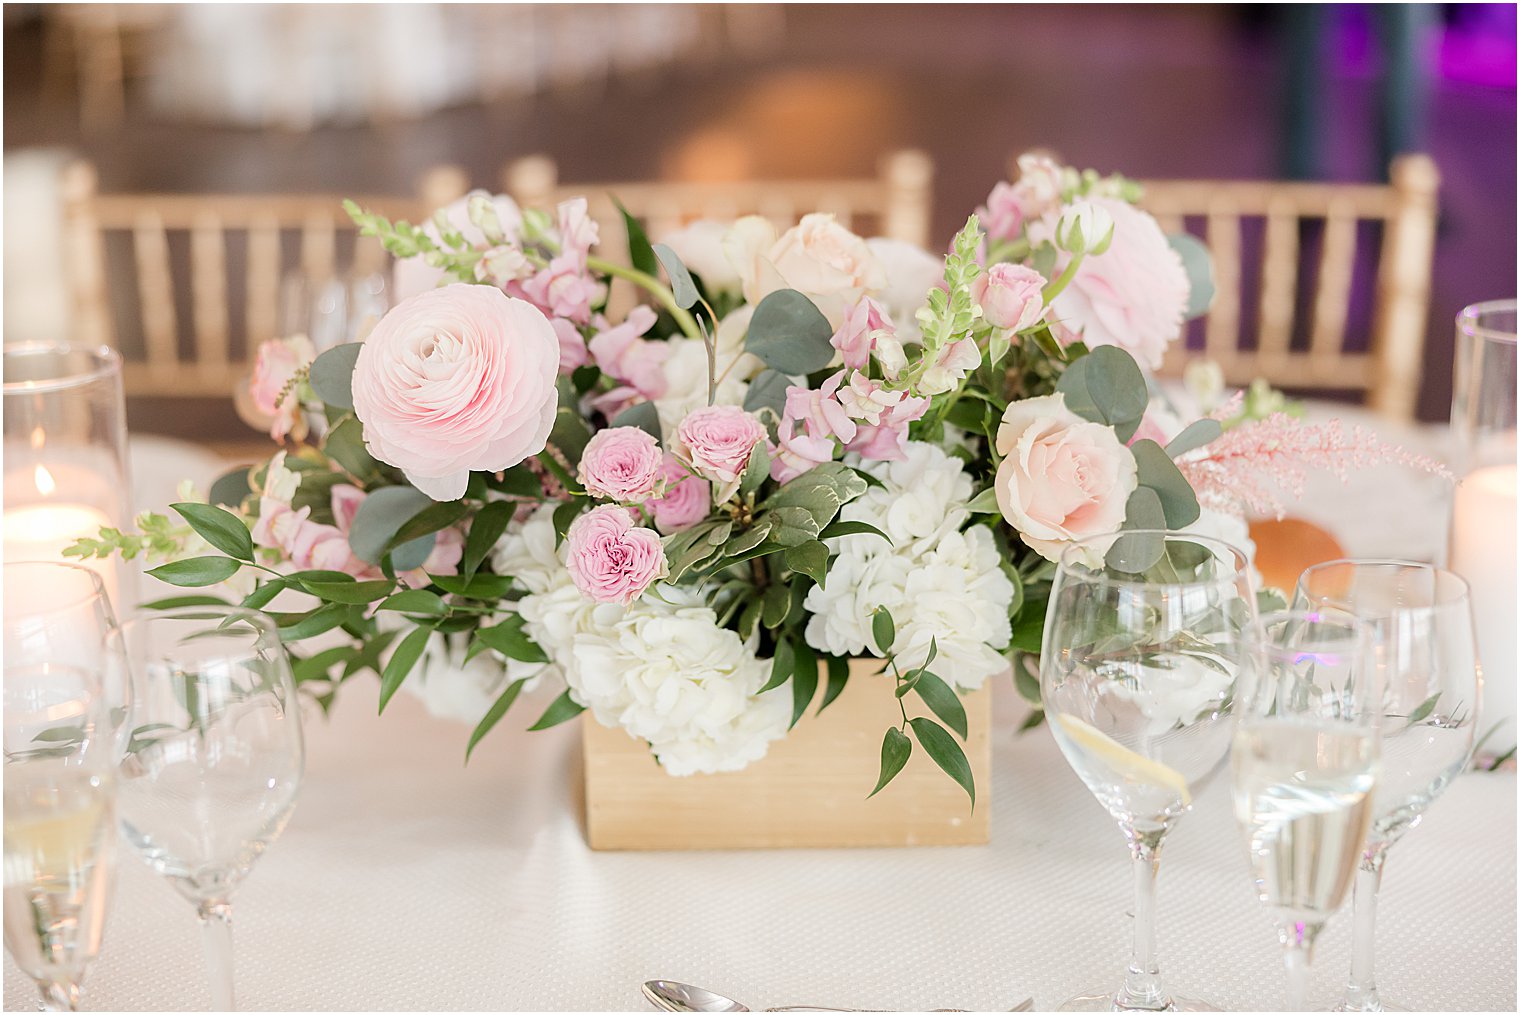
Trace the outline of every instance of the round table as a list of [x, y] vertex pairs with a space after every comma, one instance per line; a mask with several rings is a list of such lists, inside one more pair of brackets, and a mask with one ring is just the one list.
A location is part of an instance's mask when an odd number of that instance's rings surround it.
[[[1118, 830], [1060, 757], [1047, 731], [1015, 732], [1026, 708], [1006, 684], [995, 688], [994, 784], [979, 806], [992, 807], [991, 846], [885, 850], [598, 854], [585, 847], [581, 825], [577, 725], [531, 734], [521, 728], [547, 701], [521, 704], [464, 766], [467, 727], [429, 717], [417, 699], [400, 694], [380, 719], [374, 680], [358, 680], [344, 690], [330, 720], [310, 717], [306, 785], [292, 821], [234, 899], [239, 1004], [251, 1009], [645, 1010], [638, 985], [647, 978], [674, 978], [721, 990], [752, 1006], [815, 1004], [867, 1008], [1005, 1010], [1029, 995], [1044, 1009], [1080, 990], [1117, 985], [1128, 955], [1131, 871]], [[1379, 980], [1386, 996], [1416, 1009], [1514, 1010], [1516, 999], [1516, 776], [1509, 771], [1463, 775], [1390, 856], [1380, 909]], [[1273, 1009], [1284, 999], [1274, 928], [1254, 898], [1224, 779], [1214, 778], [1165, 846], [1159, 899], [1160, 959], [1173, 988], [1232, 1009]], [[99, 1009], [195, 1009], [210, 1003], [192, 907], [134, 857], [124, 855], [103, 951], [88, 980], [86, 1006]], [[1383, 468], [1354, 476], [1348, 488], [1317, 478], [1300, 513], [1335, 531], [1351, 553], [1432, 557], [1445, 533], [1443, 481]], [[1329, 1005], [1348, 969], [1350, 918], [1346, 911], [1332, 921], [1318, 948], [1310, 1002]], [[5, 1007], [30, 1008], [33, 986], [6, 960]], [[1382, 429], [1414, 451], [1440, 452], [1440, 431]]]

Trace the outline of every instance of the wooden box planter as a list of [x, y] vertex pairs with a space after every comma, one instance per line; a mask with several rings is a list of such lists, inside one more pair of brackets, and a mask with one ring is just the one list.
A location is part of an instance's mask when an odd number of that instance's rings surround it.
[[[973, 811], [967, 796], [916, 743], [907, 766], [884, 791], [866, 800], [878, 777], [881, 741], [886, 728], [901, 722], [892, 679], [875, 674], [881, 660], [861, 659], [851, 661], [851, 678], [841, 694], [820, 717], [810, 710], [785, 738], [772, 743], [765, 758], [736, 773], [670, 777], [656, 763], [644, 742], [583, 718], [586, 822], [589, 845], [597, 850], [673, 850], [761, 848], [911, 846], [982, 844], [989, 840], [990, 776], [990, 686], [964, 696], [969, 735], [964, 747], [975, 778], [978, 799]], [[905, 698], [909, 715], [929, 714], [915, 694]]]

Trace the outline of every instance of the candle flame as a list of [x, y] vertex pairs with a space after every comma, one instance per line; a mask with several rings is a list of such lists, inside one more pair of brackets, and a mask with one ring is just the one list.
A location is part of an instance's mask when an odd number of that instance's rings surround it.
[[37, 491], [44, 496], [51, 495], [56, 488], [56, 483], [51, 474], [43, 465], [38, 464], [33, 475]]

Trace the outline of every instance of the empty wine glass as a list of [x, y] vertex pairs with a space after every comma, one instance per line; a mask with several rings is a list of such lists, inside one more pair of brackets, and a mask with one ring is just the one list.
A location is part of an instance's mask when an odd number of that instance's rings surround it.
[[19, 968], [37, 982], [44, 1010], [77, 1010], [86, 969], [98, 955], [112, 881], [116, 835], [115, 797], [117, 752], [98, 673], [61, 663], [7, 663], [3, 675], [4, 737], [4, 934], [6, 948]]
[[1238, 724], [1232, 754], [1235, 815], [1246, 833], [1256, 892], [1277, 922], [1288, 981], [1288, 1011], [1304, 1011], [1314, 941], [1349, 889], [1369, 822], [1379, 764], [1380, 674], [1373, 658], [1371, 632], [1348, 613], [1326, 611], [1270, 613], [1261, 619], [1261, 633], [1242, 655], [1236, 705]]
[[1372, 819], [1359, 864], [1354, 890], [1353, 959], [1346, 993], [1337, 1011], [1398, 1010], [1380, 1000], [1374, 976], [1375, 916], [1382, 870], [1389, 847], [1421, 821], [1426, 810], [1465, 766], [1473, 746], [1481, 692], [1470, 597], [1466, 583], [1454, 574], [1423, 564], [1400, 561], [1336, 560], [1307, 569], [1298, 582], [1294, 606], [1303, 609], [1337, 609], [1355, 615], [1377, 633], [1375, 656], [1383, 683], [1382, 772], [1372, 804]]
[[94, 674], [102, 683], [102, 698], [119, 741], [118, 746], [124, 748], [130, 685], [118, 668], [111, 665], [106, 649], [108, 636], [117, 628], [116, 618], [102, 577], [96, 570], [63, 562], [20, 561], [3, 564], [4, 610], [3, 656], [7, 665], [36, 664], [65, 664]]
[[1136, 531], [1075, 544], [1063, 553], [1049, 600], [1041, 657], [1043, 705], [1061, 752], [1097, 799], [1118, 823], [1135, 861], [1134, 951], [1121, 988], [1082, 994], [1063, 1005], [1061, 1010], [1213, 1010], [1210, 1005], [1171, 994], [1161, 982], [1156, 957], [1154, 886], [1162, 842], [1228, 752], [1233, 725], [1231, 707], [1241, 632], [1255, 622], [1255, 606], [1244, 553], [1218, 540], [1179, 533]]
[[211, 981], [213, 1010], [233, 1009], [230, 897], [257, 860], [281, 832], [293, 810], [304, 768], [304, 748], [295, 689], [286, 655], [272, 623], [261, 614], [239, 608], [193, 607], [146, 615], [123, 624], [113, 644], [130, 669], [135, 685], [131, 744], [121, 770], [119, 798], [123, 832], [136, 851], [198, 909]]

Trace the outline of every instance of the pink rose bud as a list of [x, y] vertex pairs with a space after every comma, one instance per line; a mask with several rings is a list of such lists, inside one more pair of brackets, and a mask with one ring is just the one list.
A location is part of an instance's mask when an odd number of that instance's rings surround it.
[[270, 437], [279, 441], [293, 431], [304, 436], [304, 424], [301, 414], [301, 406], [292, 381], [298, 370], [308, 365], [315, 359], [316, 351], [311, 341], [304, 335], [269, 340], [258, 346], [249, 394], [259, 412], [271, 418]]
[[971, 295], [982, 308], [984, 319], [994, 327], [1020, 331], [1033, 326], [1045, 313], [1042, 292], [1047, 280], [1039, 273], [1028, 266], [1007, 263], [997, 263], [972, 282]]
[[1022, 228], [1024, 214], [1018, 193], [1009, 182], [998, 182], [989, 195], [985, 204], [977, 209], [977, 215], [984, 230], [992, 240], [1017, 240]]
[[668, 534], [685, 529], [706, 517], [711, 509], [711, 487], [708, 481], [694, 475], [672, 455], [666, 453], [662, 470], [665, 486], [664, 495], [646, 503], [659, 532]]
[[701, 475], [721, 484], [731, 484], [737, 481], [747, 465], [749, 456], [755, 445], [766, 438], [765, 428], [755, 417], [738, 406], [716, 405], [699, 408], [689, 413], [678, 427], [677, 438], [694, 470]]
[[453, 284], [405, 299], [382, 318], [361, 348], [352, 379], [354, 411], [363, 424], [365, 443], [373, 456], [404, 471], [411, 483], [434, 500], [454, 500], [464, 495], [470, 471], [497, 472], [511, 467], [544, 449], [556, 413], [560, 344], [552, 325], [533, 305], [483, 285]]
[[591, 496], [626, 503], [641, 503], [656, 493], [664, 482], [664, 457], [655, 438], [650, 434], [636, 427], [620, 426], [602, 430], [593, 436], [584, 449], [578, 470], [578, 478]]
[[628, 509], [613, 505], [603, 505], [583, 514], [571, 524], [566, 539], [566, 566], [577, 588], [586, 596], [598, 602], [629, 604], [651, 585], [669, 572], [660, 537], [654, 530], [637, 526], [633, 515]]

